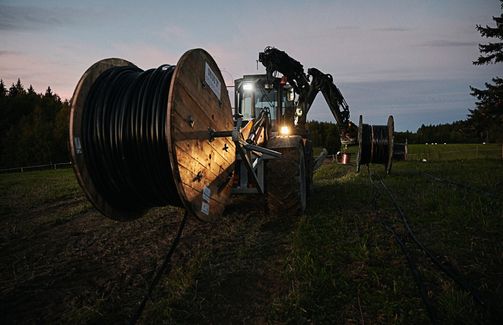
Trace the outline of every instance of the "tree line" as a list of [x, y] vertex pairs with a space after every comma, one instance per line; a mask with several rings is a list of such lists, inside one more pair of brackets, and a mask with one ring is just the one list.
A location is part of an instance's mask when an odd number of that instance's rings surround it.
[[339, 151], [341, 147], [339, 133], [338, 128], [335, 123], [328, 122], [310, 121], [306, 123], [312, 143], [313, 147], [319, 147], [326, 148], [329, 154], [335, 154]]
[[[42, 164], [65, 162], [69, 161], [69, 155], [67, 146], [70, 104], [68, 100], [63, 100], [48, 87], [45, 93], [37, 93], [31, 85], [26, 90], [19, 79], [10, 88], [6, 88], [4, 82], [0, 79], [0, 168], [6, 168]], [[395, 142], [422, 143], [473, 143], [503, 141], [503, 127], [492, 121], [491, 128], [481, 127], [470, 116], [467, 120], [444, 124], [432, 125], [423, 125], [415, 132], [395, 132]], [[327, 149], [330, 154], [334, 154], [341, 149], [337, 124], [330, 122], [309, 121], [307, 127], [314, 147], [322, 147]], [[479, 116], [478, 110], [472, 110], [470, 114]]]
[[[497, 138], [494, 132], [494, 136], [487, 137], [488, 132], [483, 132], [479, 133], [470, 120], [463, 120], [450, 123], [431, 125], [422, 125], [415, 131], [395, 132], [395, 142], [403, 143], [407, 141], [409, 144], [440, 143], [470, 143], [495, 142]], [[335, 154], [340, 148], [339, 132], [335, 123], [328, 122], [309, 121], [307, 127], [314, 147], [323, 147], [327, 149], [330, 154]]]
[[449, 123], [434, 125], [423, 125], [415, 132], [408, 131], [404, 132], [395, 132], [395, 142], [400, 142], [402, 143], [406, 141], [413, 144], [430, 143], [476, 143], [485, 142], [488, 140], [481, 137], [469, 121], [466, 120], [462, 121], [457, 121]]
[[68, 101], [64, 101], [48, 87], [44, 93], [37, 93], [31, 85], [26, 90], [19, 79], [8, 90], [2, 79], [0, 82], [0, 168], [6, 168], [31, 165], [64, 162], [69, 161], [67, 144], [68, 132], [69, 110], [70, 105]]

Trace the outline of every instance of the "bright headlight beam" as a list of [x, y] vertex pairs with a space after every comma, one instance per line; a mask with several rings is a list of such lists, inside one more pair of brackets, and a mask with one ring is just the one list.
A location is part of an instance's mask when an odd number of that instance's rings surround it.
[[281, 126], [280, 130], [280, 134], [282, 135], [286, 135], [290, 134], [290, 129], [289, 127], [284, 125], [285, 126]]
[[246, 91], [252, 91], [254, 90], [254, 86], [253, 83], [249, 82], [245, 83], [243, 85], [243, 90]]

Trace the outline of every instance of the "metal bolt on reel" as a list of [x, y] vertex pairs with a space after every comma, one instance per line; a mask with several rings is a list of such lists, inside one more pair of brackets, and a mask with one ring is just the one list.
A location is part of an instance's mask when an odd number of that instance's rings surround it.
[[362, 115], [360, 114], [358, 130], [358, 151], [356, 164], [357, 172], [359, 172], [361, 165], [367, 165], [371, 163], [376, 164], [384, 164], [385, 171], [388, 175], [390, 173], [393, 159], [394, 137], [394, 121], [393, 116], [389, 115], [387, 125], [374, 125], [364, 124]]

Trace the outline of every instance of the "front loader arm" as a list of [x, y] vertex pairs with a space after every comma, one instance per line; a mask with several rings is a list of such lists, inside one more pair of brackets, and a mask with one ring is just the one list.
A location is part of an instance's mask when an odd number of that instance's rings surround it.
[[297, 94], [302, 95], [308, 90], [310, 83], [308, 77], [304, 72], [303, 65], [299, 62], [291, 57], [285, 52], [273, 47], [267, 47], [264, 51], [259, 53], [259, 60], [265, 67], [268, 78], [272, 79], [272, 75], [276, 72], [280, 72], [287, 77], [288, 81], [292, 86]]
[[278, 72], [282, 73], [287, 79], [299, 97], [297, 107], [295, 114], [297, 120], [295, 125], [304, 128], [309, 110], [317, 95], [321, 91], [329, 107], [337, 122], [343, 144], [354, 143], [356, 138], [356, 125], [349, 120], [349, 106], [338, 88], [334, 83], [331, 75], [323, 73], [315, 68], [308, 69], [308, 74], [306, 75], [302, 64], [289, 56], [286, 52], [280, 50], [273, 47], [267, 47], [263, 52], [259, 53], [259, 60], [265, 67], [268, 78], [272, 79], [273, 73]]
[[[310, 68], [307, 75], [311, 76], [311, 85], [312, 90], [309, 92], [313, 94], [308, 97], [310, 101], [309, 108], [317, 93], [321, 91], [331, 111], [337, 122], [340, 131], [341, 141], [344, 145], [356, 142], [357, 130], [356, 125], [349, 120], [350, 113], [348, 104], [337, 86], [334, 84], [332, 76], [329, 74], [325, 74], [315, 68]], [[305, 119], [307, 115], [307, 111], [303, 118]]]
[[298, 96], [298, 102], [295, 114], [291, 114], [296, 116], [297, 121], [296, 125], [304, 128], [306, 119], [304, 119], [316, 95], [317, 91], [313, 94], [313, 89], [310, 84], [309, 77], [305, 74], [303, 66], [300, 62], [292, 58], [285, 52], [273, 47], [267, 47], [264, 51], [259, 53], [259, 61], [263, 64], [266, 69], [267, 78], [272, 80], [274, 72], [281, 72]]
[[343, 126], [349, 122], [349, 106], [337, 86], [333, 82], [333, 77], [329, 74], [325, 74], [315, 68], [308, 69], [308, 73], [312, 78], [311, 85], [313, 96], [308, 99], [312, 102], [319, 90], [321, 91], [330, 109], [336, 120], [338, 125]]

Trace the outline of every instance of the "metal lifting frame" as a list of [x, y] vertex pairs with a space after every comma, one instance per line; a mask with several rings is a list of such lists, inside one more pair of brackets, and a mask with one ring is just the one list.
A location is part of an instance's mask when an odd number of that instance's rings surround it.
[[[257, 186], [257, 192], [262, 195], [265, 191], [264, 182], [264, 160], [278, 158], [282, 157], [281, 153], [255, 144], [258, 138], [258, 134], [262, 131], [264, 127], [263, 123], [268, 123], [268, 118], [261, 115], [257, 118], [251, 121], [251, 123], [258, 123], [256, 124], [248, 137], [247, 141], [244, 140], [241, 132], [242, 117], [238, 118], [232, 131], [216, 131], [209, 128], [209, 141], [211, 141], [215, 138], [220, 137], [232, 137], [232, 141], [235, 143], [238, 154], [237, 159], [241, 161], [241, 167], [240, 174], [245, 175], [241, 181], [242, 185], [247, 185], [248, 181], [248, 172], [252, 177], [254, 182]], [[247, 192], [254, 192], [256, 191], [239, 190], [233, 192], [238, 192], [242, 193]]]

